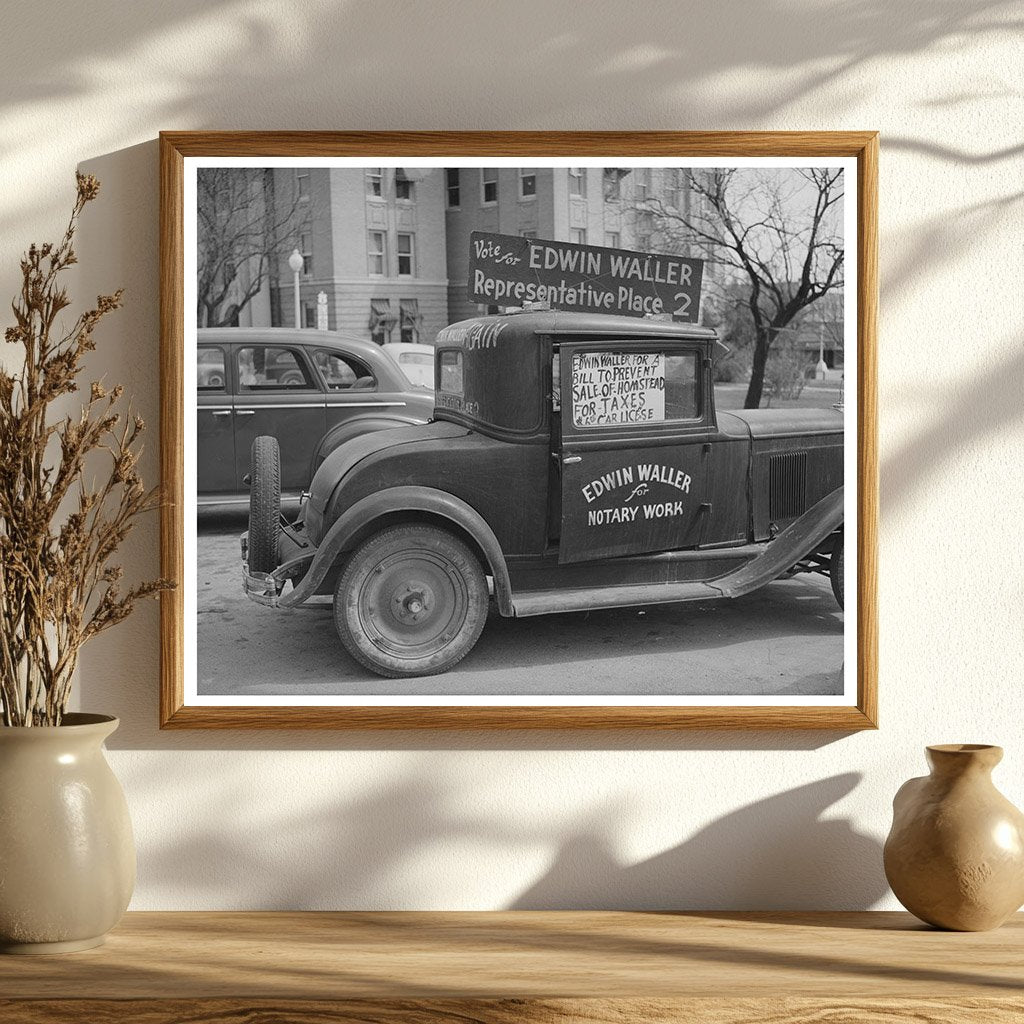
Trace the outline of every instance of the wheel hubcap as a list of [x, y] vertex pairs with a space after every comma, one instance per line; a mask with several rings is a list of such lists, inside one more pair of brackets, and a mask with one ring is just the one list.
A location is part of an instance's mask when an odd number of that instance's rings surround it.
[[394, 594], [391, 601], [392, 613], [398, 621], [409, 624], [418, 622], [430, 614], [435, 605], [435, 597], [429, 585], [420, 581], [412, 581], [399, 587]]
[[427, 549], [393, 552], [379, 561], [365, 577], [358, 593], [358, 612], [364, 634], [382, 652], [405, 658], [423, 658], [443, 650], [458, 633], [468, 614], [469, 592], [466, 582], [456, 566], [442, 553]]

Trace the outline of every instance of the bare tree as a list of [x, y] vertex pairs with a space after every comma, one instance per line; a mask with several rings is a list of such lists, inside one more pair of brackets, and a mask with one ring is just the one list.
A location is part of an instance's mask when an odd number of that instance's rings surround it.
[[273, 170], [260, 168], [199, 168], [197, 175], [197, 325], [214, 327], [234, 324], [239, 314], [262, 289], [276, 261], [284, 257], [295, 246], [304, 221], [311, 216], [307, 197], [300, 196], [298, 188], [276, 189]]
[[755, 333], [751, 377], [744, 405], [756, 409], [761, 403], [769, 354], [776, 337], [800, 312], [843, 283], [844, 250], [841, 232], [842, 169], [808, 168], [778, 172], [755, 172], [734, 167], [692, 171], [689, 180], [690, 202], [682, 209], [668, 205], [658, 198], [645, 199], [636, 209], [655, 214], [663, 248], [688, 250], [712, 263], [737, 270], [750, 282], [747, 304]]

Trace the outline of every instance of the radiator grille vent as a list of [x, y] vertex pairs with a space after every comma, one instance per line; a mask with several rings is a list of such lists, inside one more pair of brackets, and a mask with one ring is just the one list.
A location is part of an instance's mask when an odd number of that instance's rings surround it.
[[799, 516], [806, 510], [807, 492], [807, 452], [791, 452], [771, 455], [769, 467], [769, 501], [770, 519], [774, 522]]

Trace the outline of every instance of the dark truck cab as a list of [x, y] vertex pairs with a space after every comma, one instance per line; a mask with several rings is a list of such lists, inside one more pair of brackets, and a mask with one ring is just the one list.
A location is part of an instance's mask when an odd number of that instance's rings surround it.
[[276, 447], [271, 437], [256, 440], [249, 530], [242, 540], [245, 591], [262, 605], [293, 606], [319, 594], [333, 594], [335, 623], [346, 649], [362, 664], [384, 676], [426, 675], [446, 670], [472, 650], [486, 619], [491, 594], [501, 615], [521, 617], [567, 611], [740, 596], [778, 578], [807, 571], [826, 574], [841, 605], [843, 579], [843, 421], [836, 410], [752, 410], [716, 414], [712, 368], [718, 345], [714, 331], [695, 325], [617, 316], [532, 311], [476, 318], [446, 328], [437, 335], [434, 418], [426, 425], [382, 431], [351, 440], [329, 455], [317, 472], [296, 523], [281, 520], [276, 489]]

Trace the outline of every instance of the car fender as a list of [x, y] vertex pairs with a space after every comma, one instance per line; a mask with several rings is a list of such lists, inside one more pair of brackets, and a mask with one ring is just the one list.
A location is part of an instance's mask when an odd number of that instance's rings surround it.
[[465, 501], [439, 489], [417, 486], [399, 486], [376, 492], [361, 499], [344, 512], [327, 531], [317, 548], [308, 569], [293, 590], [281, 596], [278, 603], [282, 607], [296, 606], [313, 596], [341, 553], [376, 520], [397, 513], [423, 513], [447, 520], [466, 532], [482, 551], [494, 580], [494, 590], [499, 609], [503, 615], [512, 615], [511, 585], [507, 566], [496, 536], [481, 515]]
[[314, 453], [310, 476], [314, 475], [316, 471], [329, 454], [346, 442], [362, 435], [386, 429], [392, 429], [417, 425], [425, 421], [409, 415], [399, 415], [385, 416], [378, 414], [367, 414], [349, 419], [337, 425], [327, 432], [320, 441]]

